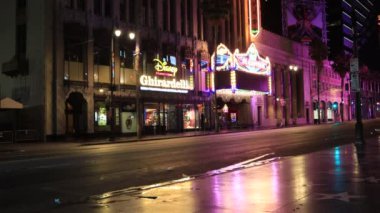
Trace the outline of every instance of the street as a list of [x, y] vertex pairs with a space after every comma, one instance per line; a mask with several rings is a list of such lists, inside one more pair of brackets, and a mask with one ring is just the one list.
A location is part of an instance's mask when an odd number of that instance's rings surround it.
[[265, 212], [284, 213], [318, 213], [323, 212], [346, 213], [380, 212], [380, 205], [378, 201], [380, 186], [380, 173], [378, 169], [379, 161], [379, 141], [372, 137], [363, 152], [357, 150], [353, 144], [344, 145], [326, 150], [301, 155], [270, 159], [253, 163], [244, 163], [244, 168], [234, 164], [234, 169], [227, 172], [227, 168], [215, 170], [197, 178], [183, 181], [177, 183], [149, 186], [139, 190], [133, 188], [92, 197], [85, 203], [58, 208], [53, 212], [203, 212], [248, 212], [261, 213]]
[[[302, 154], [353, 142], [354, 136], [354, 122], [340, 124], [331, 124], [316, 126], [308, 126], [258, 131], [159, 140], [131, 143], [126, 143], [95, 145], [78, 144], [68, 145], [59, 145], [55, 148], [50, 144], [51, 149], [44, 149], [42, 144], [35, 144], [43, 147], [39, 149], [17, 151], [8, 151], [13, 147], [1, 146], [0, 177], [0, 212], [45, 212], [58, 207], [70, 206], [87, 202], [92, 196], [136, 186], [140, 186], [170, 181], [202, 174], [212, 170], [223, 168], [237, 163], [263, 156], [268, 159]], [[379, 120], [371, 120], [364, 123], [366, 137], [368, 138], [375, 128], [379, 128]]]

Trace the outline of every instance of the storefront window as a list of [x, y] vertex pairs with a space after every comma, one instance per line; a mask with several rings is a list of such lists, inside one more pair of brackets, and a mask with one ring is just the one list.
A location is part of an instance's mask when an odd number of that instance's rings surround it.
[[333, 112], [329, 107], [327, 110], [327, 118], [329, 121], [333, 120]]
[[184, 129], [192, 129], [196, 128], [196, 119], [195, 114], [196, 116], [195, 110], [193, 105], [184, 105], [183, 112], [183, 121]]
[[107, 111], [105, 107], [100, 107], [98, 112], [96, 112], [96, 114], [98, 117], [96, 118], [98, 126], [106, 126], [107, 124]]
[[94, 119], [95, 131], [109, 131], [110, 125], [110, 111], [107, 109], [106, 104], [104, 101], [97, 101], [99, 102], [95, 102], [94, 113]]
[[177, 130], [177, 116], [176, 105], [172, 104], [166, 104], [165, 107], [166, 121], [165, 126], [166, 124], [166, 129], [169, 131]]
[[153, 108], [148, 106], [144, 110], [144, 122], [145, 126], [157, 126], [158, 124], [158, 112], [157, 108]]
[[121, 116], [122, 118], [122, 133], [132, 133], [137, 132], [137, 121], [136, 112], [122, 112]]
[[124, 104], [121, 109], [122, 110], [121, 115], [121, 125], [122, 133], [136, 133], [137, 131], [137, 118], [136, 105], [132, 103], [128, 104]]

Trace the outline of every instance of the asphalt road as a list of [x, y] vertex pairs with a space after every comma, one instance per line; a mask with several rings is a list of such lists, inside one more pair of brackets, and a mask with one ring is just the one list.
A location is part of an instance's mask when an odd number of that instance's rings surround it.
[[[267, 154], [271, 157], [301, 154], [342, 144], [354, 142], [354, 123], [345, 123], [341, 124], [333, 124], [269, 130], [182, 138], [159, 140], [145, 142], [83, 146], [66, 146], [48, 149], [41, 147], [33, 152], [20, 155], [15, 152], [15, 157], [8, 153], [6, 158], [1, 158], [0, 165], [0, 212], [45, 212], [58, 206], [86, 202], [89, 196], [130, 187], [157, 183], [203, 173]], [[368, 137], [374, 128], [380, 127], [379, 119], [365, 122], [365, 133]], [[44, 146], [40, 144], [35, 146]]]

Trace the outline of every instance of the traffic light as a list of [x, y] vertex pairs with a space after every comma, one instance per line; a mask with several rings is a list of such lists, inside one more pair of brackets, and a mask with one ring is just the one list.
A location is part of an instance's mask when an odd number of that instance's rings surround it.
[[338, 108], [338, 104], [337, 103], [333, 103], [332, 108], [333, 106], [334, 111], [335, 110]]

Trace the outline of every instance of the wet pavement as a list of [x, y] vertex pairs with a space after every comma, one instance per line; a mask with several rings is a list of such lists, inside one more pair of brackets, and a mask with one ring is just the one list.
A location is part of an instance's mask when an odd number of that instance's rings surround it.
[[379, 168], [380, 162], [380, 139], [375, 137], [368, 139], [363, 149], [359, 149], [352, 144], [336, 147], [332, 149], [306, 154], [281, 158], [270, 158], [270, 156], [263, 156], [221, 169], [212, 171], [198, 176], [190, 177], [183, 175], [183, 179], [154, 185], [130, 188], [92, 196], [84, 203], [60, 206], [58, 202], [54, 212], [309, 212], [380, 212], [380, 172]]

